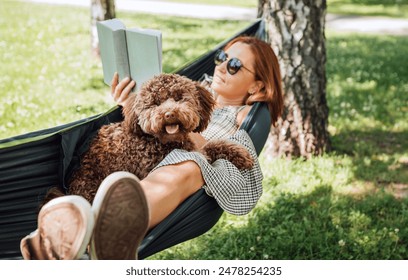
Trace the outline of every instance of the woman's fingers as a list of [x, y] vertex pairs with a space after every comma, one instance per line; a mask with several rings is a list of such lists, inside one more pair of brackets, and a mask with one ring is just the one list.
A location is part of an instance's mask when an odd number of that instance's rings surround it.
[[123, 106], [125, 102], [126, 102], [128, 98], [130, 93], [131, 93], [132, 89], [136, 84], [135, 81], [131, 80], [130, 80], [123, 90], [122, 90], [118, 99], [118, 104]]
[[117, 72], [115, 72], [112, 79], [111, 83], [111, 87], [112, 93], [113, 91], [116, 86], [118, 82], [119, 76]]
[[119, 78], [118, 73], [115, 73], [112, 80], [111, 85], [111, 93], [113, 98], [116, 103], [123, 106], [125, 103], [132, 89], [136, 84], [135, 82], [128, 77], [127, 77], [123, 79], [119, 82]]
[[117, 72], [115, 72], [111, 82], [111, 95], [114, 96], [115, 90], [118, 83], [119, 76]]
[[119, 82], [114, 89], [113, 93], [113, 97], [115, 101], [118, 101], [120, 99], [123, 89], [126, 87], [130, 80], [127, 76], [126, 78], [125, 78]]

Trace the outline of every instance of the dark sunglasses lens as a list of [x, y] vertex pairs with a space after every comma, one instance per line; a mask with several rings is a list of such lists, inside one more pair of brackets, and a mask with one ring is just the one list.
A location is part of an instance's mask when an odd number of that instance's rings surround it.
[[227, 60], [227, 57], [224, 51], [220, 50], [215, 54], [214, 61], [216, 65], [219, 65], [223, 63], [223, 62]]
[[240, 69], [242, 66], [241, 62], [240, 60], [236, 58], [233, 58], [228, 61], [227, 68], [228, 72], [232, 75], [236, 74]]

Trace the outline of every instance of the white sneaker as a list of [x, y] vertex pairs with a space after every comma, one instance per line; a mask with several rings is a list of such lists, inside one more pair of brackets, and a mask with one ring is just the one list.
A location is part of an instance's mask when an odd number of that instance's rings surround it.
[[149, 211], [147, 201], [143, 190], [137, 177], [130, 173], [121, 171], [113, 173], [105, 178], [98, 190], [94, 199], [92, 207], [95, 217], [95, 225], [90, 247], [90, 255], [91, 259], [117, 260], [124, 259], [137, 259], [137, 254], [138, 248], [144, 237], [147, 231], [149, 222]]
[[53, 199], [43, 206], [40, 211], [38, 217], [38, 229], [33, 232], [21, 240], [20, 244], [20, 248], [23, 258], [27, 260], [72, 260], [81, 258], [87, 247], [93, 231], [94, 219], [92, 212], [90, 203], [81, 196], [70, 195]]

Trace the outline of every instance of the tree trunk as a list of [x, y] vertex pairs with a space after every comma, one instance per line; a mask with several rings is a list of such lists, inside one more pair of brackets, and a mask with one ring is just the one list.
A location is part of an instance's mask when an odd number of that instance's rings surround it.
[[325, 31], [326, 0], [259, 0], [258, 5], [259, 15], [264, 16], [267, 22], [268, 39], [279, 59], [281, 65], [283, 85], [285, 96], [285, 108], [283, 117], [278, 123], [276, 127], [272, 127], [269, 139], [265, 147], [265, 155], [274, 157], [285, 156], [289, 157], [293, 156], [308, 158], [313, 155], [319, 155], [331, 148], [328, 130], [328, 108], [326, 98], [326, 81], [325, 66], [326, 60]]
[[99, 43], [96, 25], [96, 22], [110, 19], [115, 18], [115, 0], [91, 0], [91, 48], [93, 56], [99, 58], [100, 56], [99, 47]]

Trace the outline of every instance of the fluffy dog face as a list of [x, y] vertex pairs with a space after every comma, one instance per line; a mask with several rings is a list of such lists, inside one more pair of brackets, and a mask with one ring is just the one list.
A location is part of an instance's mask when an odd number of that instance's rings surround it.
[[132, 100], [124, 107], [125, 121], [133, 132], [140, 130], [157, 138], [164, 143], [171, 142], [180, 142], [184, 141], [190, 132], [201, 132], [207, 127], [215, 102], [210, 92], [197, 83], [189, 79], [176, 74], [161, 74], [146, 82]]

